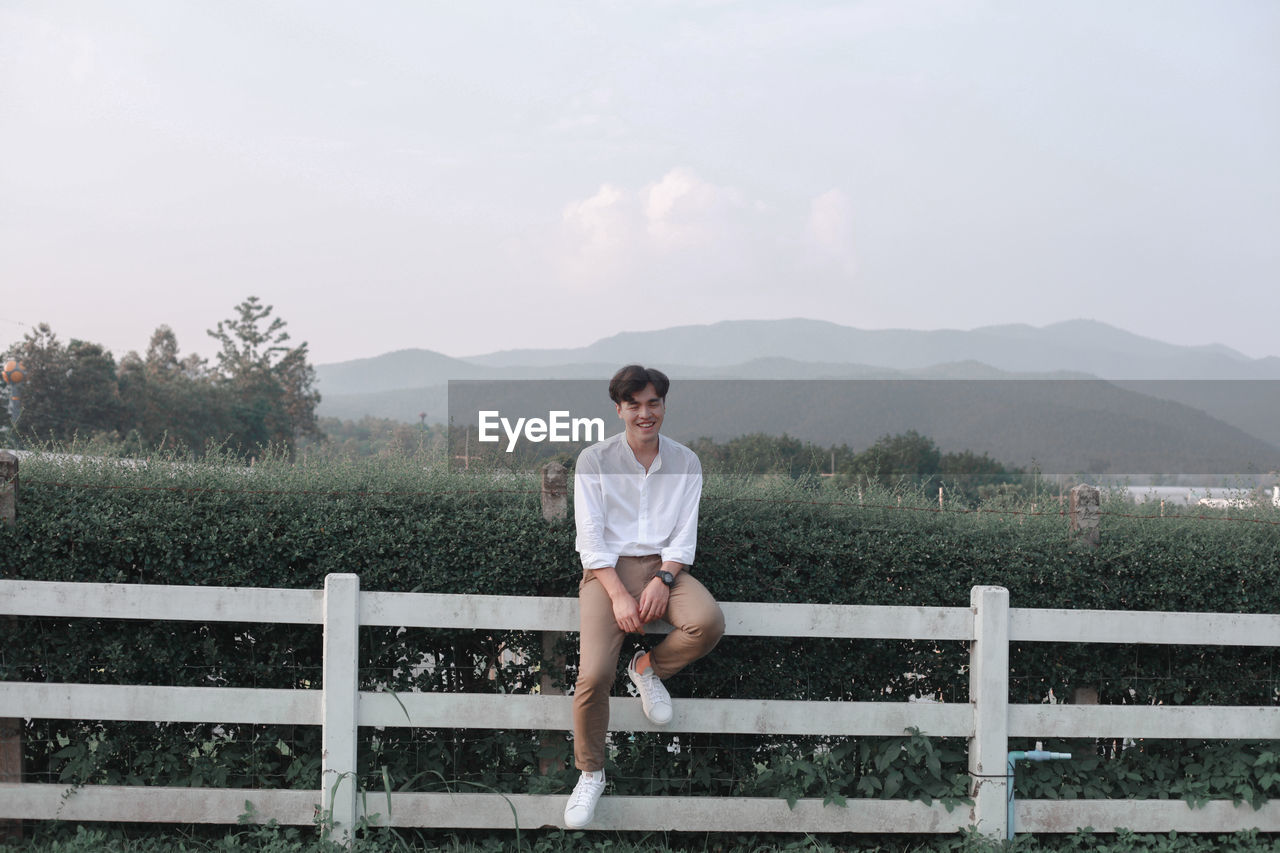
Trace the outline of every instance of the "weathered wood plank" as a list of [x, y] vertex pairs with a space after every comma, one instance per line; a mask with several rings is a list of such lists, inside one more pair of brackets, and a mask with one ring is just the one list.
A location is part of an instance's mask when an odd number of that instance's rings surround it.
[[726, 618], [726, 633], [742, 636], [764, 636], [897, 639], [908, 640], [965, 641], [973, 638], [973, 613], [968, 607], [883, 606], [732, 602], [721, 604]]
[[136, 685], [115, 685], [0, 682], [0, 716], [36, 718], [138, 721], [285, 724], [317, 725], [321, 723], [321, 691], [224, 687], [212, 688]]
[[1280, 645], [1280, 615], [1255, 614], [1153, 612], [1050, 609], [1010, 609], [1010, 641], [1055, 641], [1101, 643], [1132, 643], [1194, 645], [1270, 646]]
[[217, 622], [221, 621], [300, 624], [320, 624], [322, 591], [261, 588], [208, 587], [170, 585], [112, 584], [4, 580], [0, 582], [0, 614], [10, 615]]
[[1280, 706], [1237, 707], [1220, 706], [1078, 705], [1009, 705], [1009, 728], [1011, 737], [1108, 737], [1163, 738], [1280, 739]]
[[[613, 831], [756, 832], [953, 833], [969, 823], [968, 807], [959, 806], [949, 813], [940, 803], [929, 805], [914, 801], [848, 799], [847, 806], [825, 805], [818, 799], [800, 799], [793, 809], [781, 798], [663, 797], [614, 797], [606, 795], [599, 803], [591, 829]], [[562, 826], [565, 796], [467, 793], [397, 794], [385, 795], [370, 794], [365, 803], [366, 816], [377, 815], [377, 822], [400, 827], [446, 826], [479, 829], [527, 829]]]
[[[644, 717], [638, 698], [613, 697], [610, 701], [610, 726], [612, 730], [729, 733], [762, 733], [808, 735], [900, 735], [911, 725], [933, 736], [968, 736], [972, 733], [973, 711], [968, 703], [842, 702], [815, 702], [778, 700], [673, 699], [675, 716], [669, 726], [657, 727]], [[363, 726], [571, 730], [571, 697], [501, 694], [398, 693], [360, 693], [359, 720]]]
[[[599, 804], [593, 830], [793, 832], [951, 833], [968, 824], [968, 811], [963, 805], [948, 813], [943, 805], [899, 800], [849, 800], [847, 807], [822, 804], [821, 800], [803, 799], [791, 810], [784, 799], [696, 797], [604, 797]], [[274, 820], [285, 825], [313, 824], [318, 803], [316, 791], [141, 787], [137, 786], [86, 786], [74, 789], [56, 784], [0, 785], [0, 818], [23, 816], [40, 820], [115, 821], [234, 824], [246, 811], [245, 801], [252, 802], [255, 822]], [[387, 794], [371, 792], [361, 800], [369, 823], [399, 827], [437, 827], [506, 829], [562, 826], [565, 796], [550, 795], [443, 793]]]
[[[102, 719], [135, 721], [288, 724], [321, 724], [321, 691], [0, 682], [0, 715], [69, 719]], [[749, 700], [676, 699], [676, 718], [666, 727], [656, 727], [645, 718], [636, 698], [616, 697], [610, 700], [613, 730], [898, 736], [910, 725], [934, 736], [969, 736], [972, 731], [972, 707], [965, 703], [861, 703]], [[359, 695], [360, 726], [570, 730], [572, 697], [504, 694], [365, 693]]]
[[[953, 640], [972, 639], [972, 614], [968, 608], [912, 607], [885, 607], [845, 605], [721, 602], [726, 619], [726, 634], [741, 636], [772, 636]], [[367, 592], [361, 596], [361, 623], [369, 625], [422, 627], [577, 631], [578, 611], [576, 598], [449, 595]], [[662, 625], [655, 632], [669, 631], [671, 627]]]
[[1091, 827], [1098, 832], [1112, 832], [1121, 827], [1136, 832], [1166, 833], [1173, 831], [1184, 833], [1228, 833], [1255, 828], [1263, 832], [1280, 832], [1280, 801], [1270, 801], [1257, 810], [1246, 804], [1236, 805], [1229, 801], [1211, 801], [1193, 809], [1183, 800], [1029, 800], [1015, 802], [1015, 826], [1018, 833], [1074, 833], [1078, 828]]
[[[307, 590], [131, 584], [97, 584], [0, 580], [0, 615], [14, 615], [200, 621], [229, 621], [320, 624], [322, 591]], [[1010, 610], [1010, 641], [1059, 641], [1259, 646], [1280, 645], [1280, 615], [1066, 610], [1014, 608]], [[778, 636], [945, 640], [972, 640], [972, 611], [968, 608], [912, 607], [724, 602], [728, 633], [741, 636]], [[368, 592], [361, 593], [361, 623], [367, 625], [570, 631], [577, 629], [577, 602], [575, 598], [448, 595]]]
[[[823, 806], [819, 799], [800, 800], [793, 811], [781, 799], [690, 797], [605, 797], [600, 801], [594, 830], [791, 832], [950, 833], [968, 825], [969, 810], [961, 806], [948, 813], [943, 806], [907, 801], [849, 799], [847, 807]], [[0, 819], [15, 819], [233, 824], [246, 812], [245, 801], [252, 802], [255, 822], [274, 820], [285, 825], [311, 825], [318, 806], [318, 792], [301, 790], [265, 790], [112, 786], [86, 786], [78, 788], [46, 784], [0, 785]], [[1280, 801], [1269, 802], [1259, 809], [1216, 800], [1194, 809], [1181, 800], [1022, 800], [1015, 805], [1018, 832], [1071, 833], [1086, 825], [1105, 833], [1121, 827], [1138, 832], [1231, 832], [1248, 828], [1280, 833]], [[369, 793], [363, 805], [372, 823], [401, 827], [451, 826], [460, 828], [509, 829], [561, 825], [564, 797], [511, 794], [392, 794], [389, 805], [385, 794]]]
[[318, 791], [147, 787], [139, 786], [84, 786], [76, 788], [51, 784], [24, 784], [20, 785], [0, 785], [0, 818], [21, 817], [39, 820], [236, 824], [241, 816], [247, 813], [246, 801], [252, 803], [253, 820], [261, 824], [273, 820], [285, 825], [313, 824], [319, 807]]
[[517, 630], [577, 630], [579, 625], [577, 598], [496, 596], [492, 595], [455, 595], [373, 592], [362, 592], [360, 598], [360, 620], [362, 625], [409, 627], [462, 628]]

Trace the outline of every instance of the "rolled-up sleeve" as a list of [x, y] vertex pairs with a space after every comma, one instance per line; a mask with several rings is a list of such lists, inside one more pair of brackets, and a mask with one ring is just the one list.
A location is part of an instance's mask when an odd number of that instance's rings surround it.
[[699, 506], [703, 480], [700, 462], [695, 456], [691, 459], [690, 472], [683, 476], [684, 487], [679, 497], [680, 502], [674, 527], [668, 545], [661, 550], [662, 561], [672, 561], [687, 565], [693, 565], [696, 549]]
[[584, 569], [592, 570], [617, 566], [618, 554], [607, 550], [604, 536], [605, 502], [602, 476], [598, 458], [585, 450], [579, 457], [574, 476], [574, 513], [576, 529], [576, 539], [575, 546], [580, 555]]

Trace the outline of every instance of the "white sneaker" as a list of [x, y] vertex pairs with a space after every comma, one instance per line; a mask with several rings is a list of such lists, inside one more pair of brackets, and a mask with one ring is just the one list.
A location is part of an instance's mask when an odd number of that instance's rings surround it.
[[635, 670], [636, 661], [642, 653], [637, 651], [628, 666], [628, 675], [639, 692], [645, 716], [655, 725], [664, 725], [670, 722], [673, 716], [673, 710], [670, 695], [658, 677], [654, 675], [651, 667], [640, 673]]
[[578, 829], [586, 827], [593, 818], [595, 809], [605, 787], [605, 774], [603, 770], [591, 772], [583, 771], [567, 803], [564, 814], [564, 822], [567, 828]]

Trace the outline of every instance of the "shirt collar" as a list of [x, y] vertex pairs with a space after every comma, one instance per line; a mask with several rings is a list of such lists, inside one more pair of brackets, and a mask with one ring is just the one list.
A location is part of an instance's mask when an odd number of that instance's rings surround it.
[[662, 468], [662, 454], [663, 442], [660, 434], [659, 439], [658, 452], [648, 470], [645, 471], [644, 466], [639, 461], [626, 439], [626, 434], [624, 432], [619, 434], [619, 449], [641, 474], [648, 475], [652, 475]]

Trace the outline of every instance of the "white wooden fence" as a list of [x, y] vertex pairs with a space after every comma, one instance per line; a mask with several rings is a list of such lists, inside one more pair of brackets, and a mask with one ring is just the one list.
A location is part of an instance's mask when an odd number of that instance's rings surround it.
[[[0, 717], [316, 725], [323, 726], [322, 790], [273, 790], [0, 784], [0, 819], [234, 823], [250, 801], [258, 820], [310, 825], [318, 807], [329, 809], [340, 832], [363, 816], [392, 826], [510, 829], [561, 825], [564, 797], [505, 793], [360, 793], [353, 789], [358, 726], [570, 730], [569, 696], [418, 693], [391, 695], [358, 690], [357, 635], [360, 625], [548, 631], [576, 631], [577, 599], [361, 592], [355, 574], [328, 576], [324, 591], [0, 581], [0, 615], [321, 624], [324, 631], [323, 689], [307, 690], [94, 685], [0, 682]], [[885, 607], [724, 602], [728, 634], [747, 636], [910, 639], [971, 642], [970, 703], [820, 702], [755, 699], [678, 699], [669, 732], [896, 736], [912, 725], [932, 736], [967, 737], [975, 805], [948, 811], [938, 803], [850, 798], [846, 807], [803, 799], [791, 810], [783, 799], [703, 797], [605, 797], [593, 826], [611, 830], [774, 832], [949, 833], [970, 825], [1002, 838], [1006, 829], [1006, 758], [1008, 737], [1083, 737], [1280, 739], [1280, 706], [1220, 707], [1021, 705], [1008, 703], [1008, 648], [1011, 641], [1280, 646], [1280, 615], [1259, 615], [1010, 609], [1004, 588], [976, 587], [967, 607]], [[1258, 809], [1216, 801], [1194, 810], [1182, 801], [1078, 800], [1017, 802], [1017, 831], [1054, 833], [1127, 827], [1136, 831], [1225, 832], [1250, 828], [1280, 832], [1280, 800]], [[611, 699], [611, 722], [616, 730], [653, 730], [634, 699]]]

